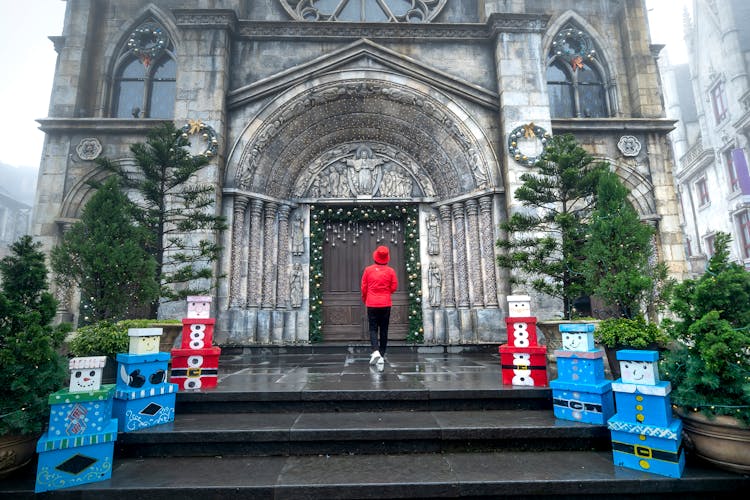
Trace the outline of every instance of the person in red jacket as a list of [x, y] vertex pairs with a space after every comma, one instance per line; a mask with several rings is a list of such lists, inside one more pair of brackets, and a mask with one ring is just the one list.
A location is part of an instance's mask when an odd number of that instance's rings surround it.
[[366, 267], [363, 273], [361, 283], [361, 296], [367, 310], [370, 338], [373, 351], [370, 360], [371, 365], [377, 363], [379, 369], [383, 367], [387, 344], [389, 320], [392, 303], [391, 295], [396, 291], [398, 285], [395, 270], [387, 265], [390, 259], [389, 250], [386, 246], [379, 246], [373, 253], [374, 264]]

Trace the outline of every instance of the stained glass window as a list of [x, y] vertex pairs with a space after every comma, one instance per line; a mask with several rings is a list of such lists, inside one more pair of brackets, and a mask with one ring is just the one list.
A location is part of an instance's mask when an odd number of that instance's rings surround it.
[[447, 0], [280, 0], [284, 8], [296, 19], [306, 21], [372, 22], [397, 22], [418, 23], [429, 22], [438, 14]]

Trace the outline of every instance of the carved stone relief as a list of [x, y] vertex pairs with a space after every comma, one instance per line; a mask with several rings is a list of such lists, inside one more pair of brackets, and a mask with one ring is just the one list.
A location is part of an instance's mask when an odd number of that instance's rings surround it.
[[97, 138], [83, 138], [76, 147], [76, 153], [81, 160], [89, 161], [97, 159], [102, 151], [102, 146], [100, 142]]
[[429, 302], [432, 307], [438, 307], [441, 305], [442, 283], [442, 275], [439, 267], [436, 262], [432, 262], [429, 267], [428, 278], [428, 282]]
[[430, 214], [426, 221], [427, 233], [427, 249], [429, 255], [438, 255], [440, 251], [440, 231], [438, 219], [435, 214]]
[[291, 281], [290, 299], [292, 308], [300, 308], [303, 300], [303, 292], [304, 288], [303, 283], [303, 271], [300, 263], [295, 263], [293, 267]]

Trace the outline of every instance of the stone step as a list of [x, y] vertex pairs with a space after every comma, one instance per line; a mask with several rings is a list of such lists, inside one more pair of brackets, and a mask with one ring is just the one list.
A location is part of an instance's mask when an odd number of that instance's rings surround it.
[[[750, 486], [750, 478], [691, 463], [687, 467], [682, 478], [676, 479], [615, 467], [609, 451], [506, 451], [502, 452], [354, 455], [320, 455], [256, 457], [115, 458], [111, 480], [52, 492], [49, 496], [59, 499], [84, 500], [133, 500], [183, 500], [187, 498], [213, 498], [225, 500], [253, 498], [263, 499], [438, 498], [543, 498], [568, 499], [590, 497], [653, 499], [744, 498]], [[34, 480], [32, 471], [24, 477], [0, 482], [0, 494], [4, 500], [32, 498]]]
[[455, 451], [527, 450], [610, 450], [610, 436], [605, 426], [590, 425], [556, 419], [550, 410], [495, 410], [491, 411], [411, 411], [320, 413], [316, 412], [282, 413], [178, 414], [172, 423], [120, 435], [117, 442], [118, 456], [133, 457], [232, 456], [338, 454], [416, 453]]

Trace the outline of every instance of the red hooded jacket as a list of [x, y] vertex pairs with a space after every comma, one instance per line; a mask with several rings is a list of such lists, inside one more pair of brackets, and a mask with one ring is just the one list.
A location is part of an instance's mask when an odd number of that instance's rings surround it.
[[374, 252], [373, 257], [376, 263], [365, 268], [362, 276], [361, 287], [361, 293], [363, 301], [367, 307], [388, 307], [392, 306], [391, 294], [396, 291], [398, 285], [395, 271], [390, 267], [386, 265], [389, 260], [389, 252], [387, 247], [381, 246]]

